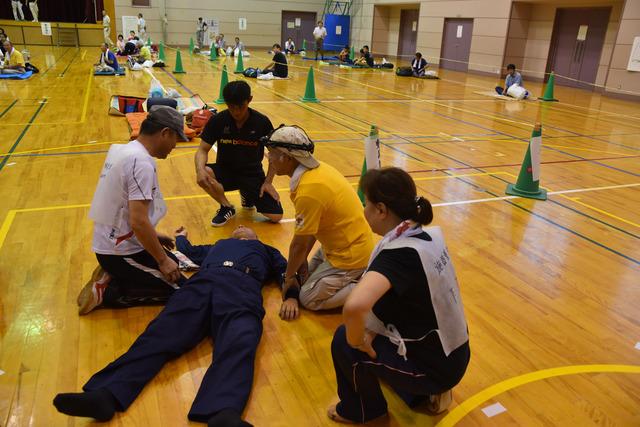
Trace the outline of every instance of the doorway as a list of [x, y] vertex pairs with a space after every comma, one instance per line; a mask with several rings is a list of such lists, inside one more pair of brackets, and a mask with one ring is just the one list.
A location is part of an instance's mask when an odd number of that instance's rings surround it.
[[[281, 45], [283, 49], [288, 38], [291, 37], [295, 44], [297, 50], [302, 49], [303, 41], [305, 38], [309, 41], [313, 39], [312, 34], [317, 22], [315, 12], [282, 11], [281, 25]], [[306, 49], [312, 49], [314, 44], [310, 44]]]
[[399, 57], [413, 57], [416, 52], [419, 11], [418, 9], [402, 9], [400, 16], [400, 26], [397, 55]]
[[473, 19], [447, 18], [445, 20], [442, 45], [440, 63], [441, 68], [464, 72], [468, 71], [468, 66], [473, 28]]

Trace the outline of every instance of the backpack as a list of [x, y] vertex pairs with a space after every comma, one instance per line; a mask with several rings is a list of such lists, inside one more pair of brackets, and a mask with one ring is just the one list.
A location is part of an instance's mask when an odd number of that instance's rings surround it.
[[258, 69], [254, 68], [248, 68], [244, 70], [243, 75], [246, 77], [253, 78], [257, 78], [258, 74]]
[[396, 75], [401, 76], [412, 76], [413, 74], [413, 69], [410, 67], [397, 67], [396, 71]]
[[192, 117], [191, 123], [190, 127], [197, 132], [201, 132], [204, 128], [210, 119], [214, 116], [214, 112], [210, 111], [206, 105], [201, 109], [197, 110], [193, 112]]
[[30, 63], [26, 63], [25, 66], [25, 70], [27, 71], [31, 71], [34, 73], [39, 73], [39, 69]]

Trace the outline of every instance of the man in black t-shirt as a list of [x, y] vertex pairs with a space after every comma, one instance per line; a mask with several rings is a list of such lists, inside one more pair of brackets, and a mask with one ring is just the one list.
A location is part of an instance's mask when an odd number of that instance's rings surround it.
[[[222, 91], [228, 109], [212, 117], [206, 125], [201, 136], [202, 140], [195, 156], [195, 162], [198, 185], [204, 189], [209, 195], [221, 205], [211, 222], [212, 226], [222, 226], [236, 214], [235, 209], [225, 195], [226, 191], [239, 190], [243, 208], [249, 209], [253, 208], [273, 222], [279, 222], [282, 217], [283, 210], [279, 200], [279, 195], [271, 183], [275, 173], [270, 164], [266, 177], [262, 165], [264, 149], [260, 142], [261, 137], [269, 135], [273, 129], [271, 122], [266, 116], [248, 107], [252, 99], [250, 86], [245, 81], [234, 81], [227, 84]], [[216, 142], [218, 146], [216, 163], [211, 164], [207, 163], [209, 151]]]
[[288, 69], [287, 60], [285, 55], [282, 51], [280, 44], [274, 44], [272, 48], [274, 55], [272, 59], [273, 62], [268, 65], [262, 72], [263, 74], [272, 73], [275, 77], [284, 78], [288, 77]]

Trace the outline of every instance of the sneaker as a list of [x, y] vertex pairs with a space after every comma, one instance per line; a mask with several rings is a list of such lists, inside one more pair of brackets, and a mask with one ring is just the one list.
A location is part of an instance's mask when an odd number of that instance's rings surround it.
[[94, 271], [90, 280], [85, 285], [78, 296], [77, 301], [79, 315], [84, 315], [89, 313], [102, 304], [104, 293], [112, 277], [99, 266]]
[[427, 411], [434, 415], [439, 414], [447, 410], [450, 405], [452, 401], [452, 390], [448, 390], [443, 393], [429, 396], [429, 402], [427, 405]]
[[255, 209], [255, 206], [253, 205], [248, 204], [245, 197], [241, 194], [241, 205], [244, 210], [251, 210]]
[[222, 226], [235, 216], [236, 213], [234, 207], [221, 206], [212, 220], [211, 223], [212, 226], [217, 227]]

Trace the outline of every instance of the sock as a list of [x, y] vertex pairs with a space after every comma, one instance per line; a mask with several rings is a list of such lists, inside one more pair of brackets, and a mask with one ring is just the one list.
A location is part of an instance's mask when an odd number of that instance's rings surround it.
[[208, 427], [253, 427], [251, 424], [241, 419], [240, 414], [232, 409], [225, 409], [218, 412], [208, 420]]
[[117, 407], [117, 403], [113, 395], [107, 389], [98, 389], [100, 390], [80, 393], [63, 393], [59, 394], [54, 398], [53, 403], [59, 412], [72, 416], [89, 417], [94, 418], [99, 421], [108, 421], [113, 417]]

